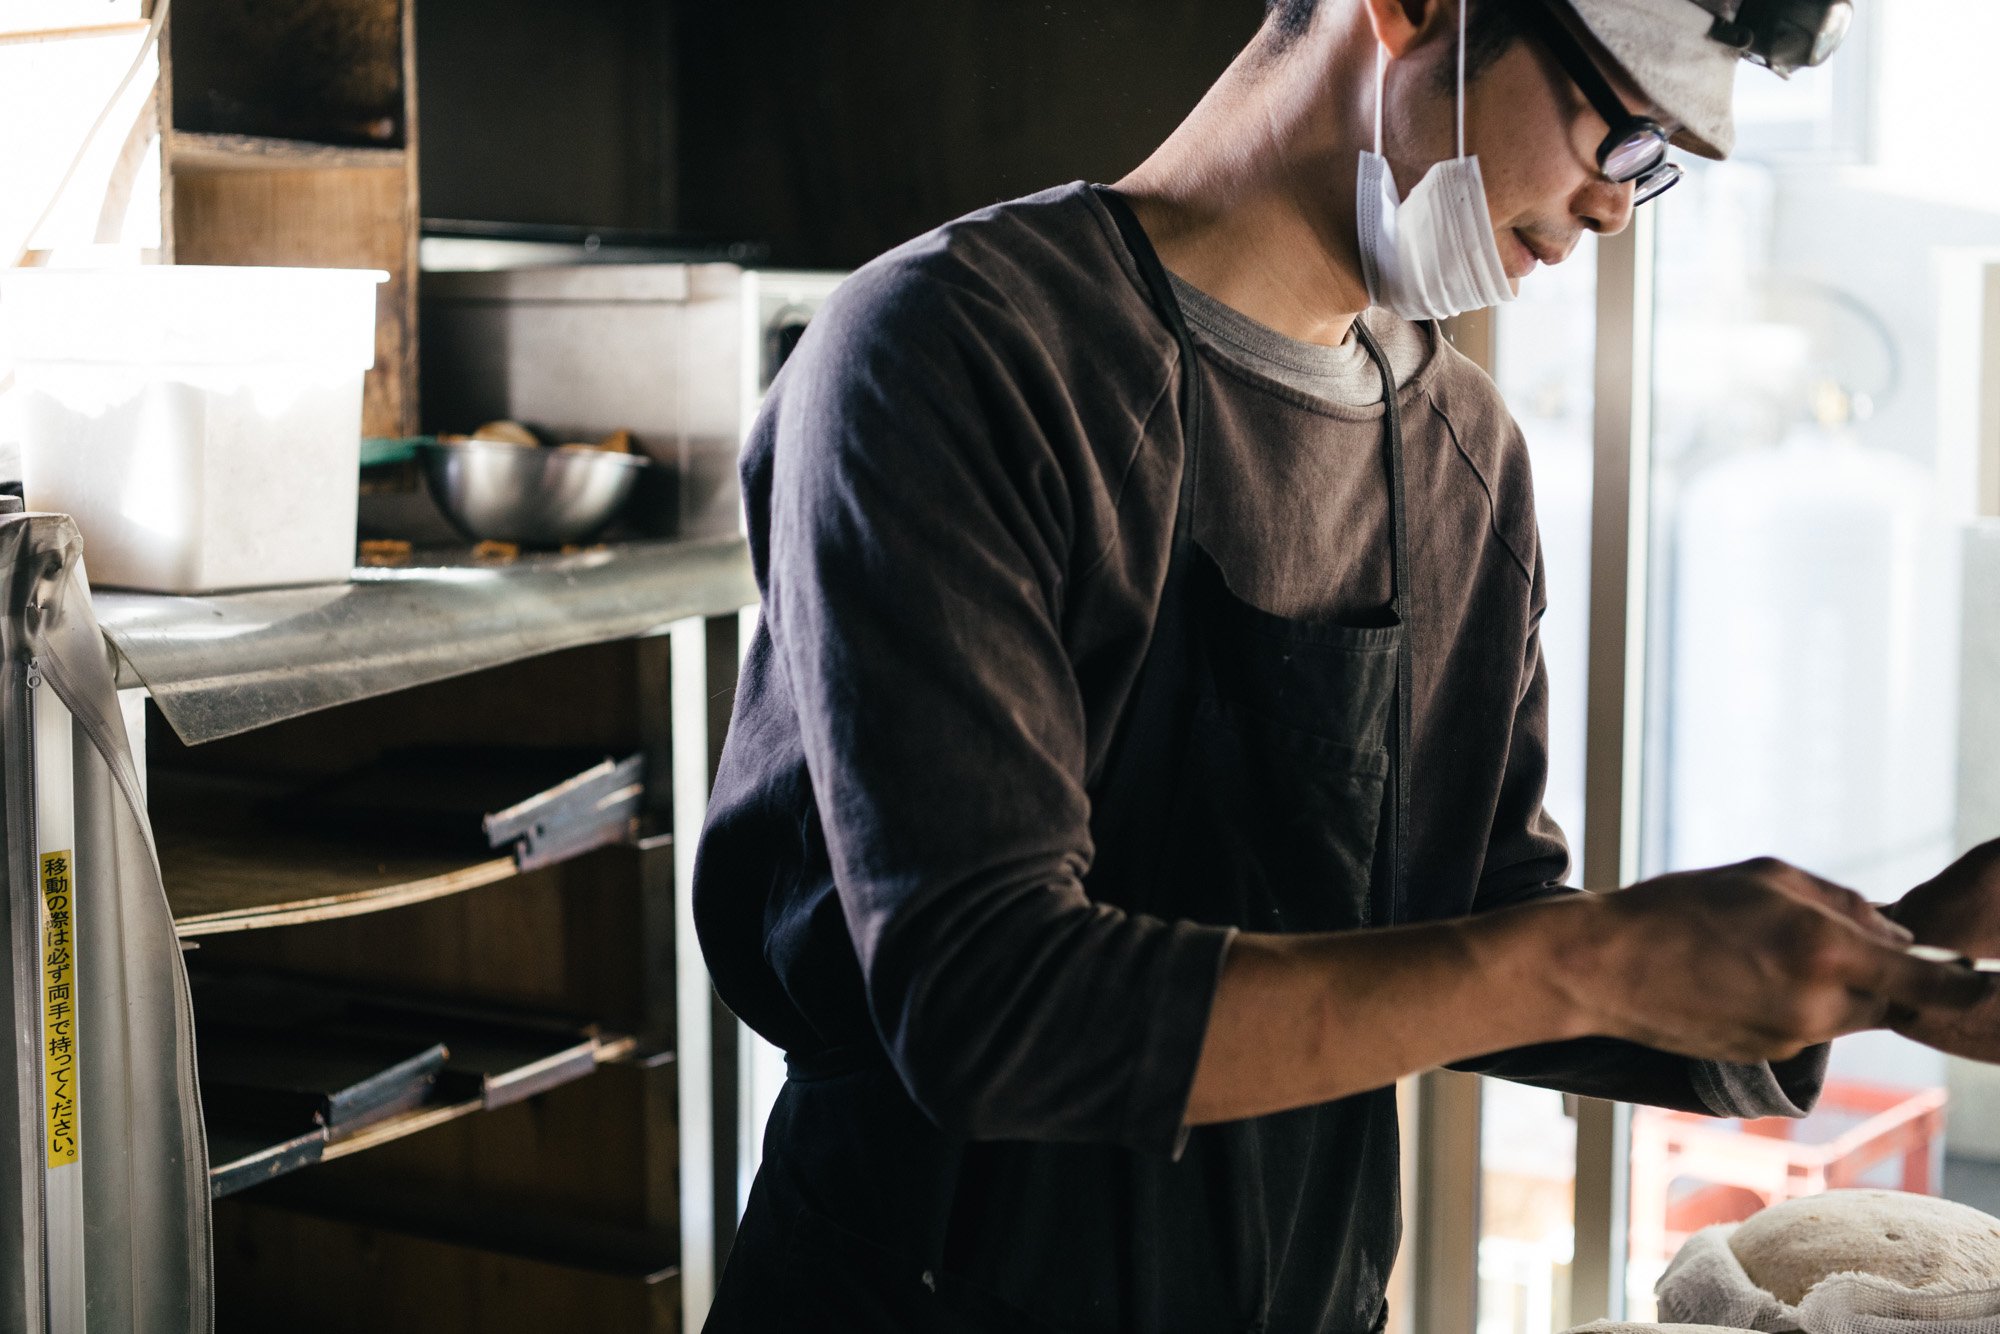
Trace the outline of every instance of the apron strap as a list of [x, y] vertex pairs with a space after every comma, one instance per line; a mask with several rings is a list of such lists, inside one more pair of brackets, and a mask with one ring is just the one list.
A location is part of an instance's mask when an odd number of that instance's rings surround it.
[[1178, 344], [1181, 376], [1180, 400], [1184, 455], [1168, 580], [1171, 587], [1174, 574], [1184, 568], [1192, 538], [1203, 409], [1198, 360], [1193, 338], [1165, 270], [1153, 246], [1126, 199], [1108, 187], [1092, 187], [1109, 211], [1162, 319]]
[[1188, 593], [1192, 582], [1194, 520], [1203, 410], [1199, 368], [1194, 343], [1163, 265], [1128, 203], [1109, 187], [1095, 186], [1094, 191], [1113, 219], [1147, 289], [1158, 316], [1173, 335], [1179, 350], [1179, 399], [1183, 441], [1183, 460], [1167, 570], [1142, 668], [1097, 775], [1088, 775], [1093, 802], [1106, 820], [1097, 840], [1099, 849], [1151, 847], [1156, 841], [1147, 826], [1166, 817], [1125, 794], [1146, 791], [1155, 777], [1176, 768], [1183, 738], [1156, 721], [1181, 716], [1190, 690], [1189, 655], [1197, 650], [1189, 629]]
[[1361, 316], [1353, 323], [1356, 335], [1375, 363], [1382, 379], [1386, 444], [1390, 485], [1390, 516], [1392, 555], [1392, 609], [1402, 629], [1397, 641], [1397, 674], [1395, 728], [1391, 755], [1395, 805], [1392, 832], [1392, 923], [1406, 918], [1409, 812], [1411, 799], [1410, 756], [1413, 709], [1413, 628], [1409, 614], [1410, 584], [1402, 428], [1394, 368]]

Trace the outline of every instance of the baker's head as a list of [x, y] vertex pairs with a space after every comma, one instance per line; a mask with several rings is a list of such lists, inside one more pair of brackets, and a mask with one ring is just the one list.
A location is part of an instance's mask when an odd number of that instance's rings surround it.
[[[1667, 161], [1669, 144], [1700, 156], [1722, 158], [1734, 145], [1731, 97], [1737, 63], [1746, 58], [1784, 73], [1825, 60], [1846, 32], [1850, 0], [1469, 0], [1462, 14], [1457, 0], [1267, 0], [1267, 18], [1257, 46], [1276, 65], [1303, 51], [1365, 48], [1382, 58], [1379, 102], [1372, 77], [1348, 111], [1372, 122], [1379, 105], [1382, 122], [1378, 195], [1366, 158], [1358, 191], [1362, 255], [1376, 299], [1413, 315], [1465, 308], [1475, 288], [1498, 300], [1539, 262], [1560, 262], [1586, 231], [1613, 234], [1629, 224], [1633, 208], [1672, 184], [1679, 171]], [[1482, 187], [1496, 255], [1445, 256], [1439, 273], [1422, 272], [1441, 238], [1475, 208]]]

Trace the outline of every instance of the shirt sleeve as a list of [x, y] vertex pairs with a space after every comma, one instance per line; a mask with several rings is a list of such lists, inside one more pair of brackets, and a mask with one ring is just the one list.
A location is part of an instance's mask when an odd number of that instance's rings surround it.
[[[1091, 860], [1083, 704], [1059, 622], [1067, 574], [1091, 554], [1071, 551], [1074, 473], [1044, 424], [1074, 410], [1034, 338], [987, 295], [909, 274], [860, 277], [819, 317], [787, 368], [774, 422], [766, 614], [785, 668], [838, 894], [880, 1043], [915, 1102], [943, 1128], [966, 1137], [1105, 1142], [1175, 1153], [1230, 930], [1130, 915], [1085, 897], [1082, 881]], [[1175, 410], [1163, 364], [1159, 396], [1130, 407], [1135, 441], [1155, 413]]]
[[[1816, 1105], [1824, 1082], [1830, 1048], [1821, 1044], [1785, 1062], [1740, 1064], [1698, 1060], [1616, 1039], [1592, 1038], [1496, 1053], [1452, 1067], [1581, 1095], [1733, 1118], [1804, 1117]], [[1566, 839], [1542, 806], [1547, 773], [1547, 676], [1536, 628], [1530, 635], [1517, 714], [1486, 864], [1474, 901], [1475, 914], [1582, 891], [1564, 884], [1570, 865]], [[1535, 593], [1540, 606], [1539, 566]]]

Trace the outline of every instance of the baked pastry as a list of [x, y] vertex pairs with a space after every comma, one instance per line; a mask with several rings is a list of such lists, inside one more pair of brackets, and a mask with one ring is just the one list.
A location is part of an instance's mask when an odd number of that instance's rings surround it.
[[1785, 1304], [1796, 1306], [1824, 1279], [1840, 1273], [1865, 1273], [1909, 1289], [1971, 1290], [1988, 1288], [2000, 1279], [2000, 1220], [1964, 1205], [1931, 1197], [1884, 1190], [1843, 1190], [1777, 1204], [1744, 1222], [1729, 1236], [1729, 1244], [1750, 1280]]

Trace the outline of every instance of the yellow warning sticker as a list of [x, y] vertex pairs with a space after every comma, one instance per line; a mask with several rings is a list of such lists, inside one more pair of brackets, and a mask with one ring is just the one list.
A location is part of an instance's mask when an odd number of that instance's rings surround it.
[[75, 1014], [72, 855], [70, 851], [44, 853], [41, 864], [43, 898], [43, 983], [45, 1018], [45, 1076], [48, 1135], [48, 1167], [53, 1168], [75, 1163], [78, 1157], [77, 1080], [78, 1074]]

